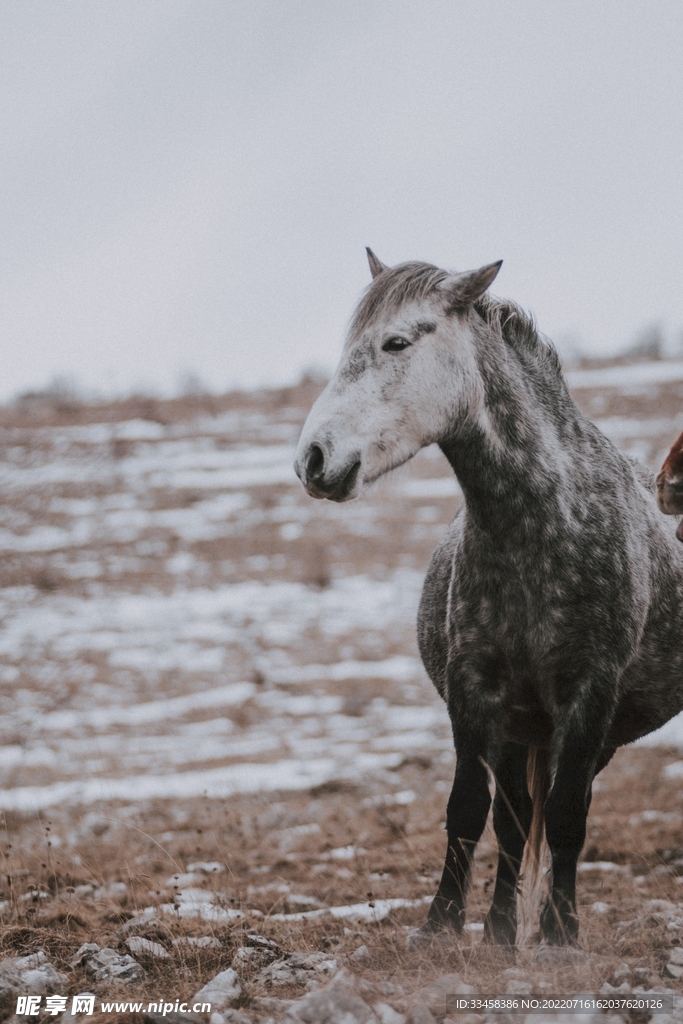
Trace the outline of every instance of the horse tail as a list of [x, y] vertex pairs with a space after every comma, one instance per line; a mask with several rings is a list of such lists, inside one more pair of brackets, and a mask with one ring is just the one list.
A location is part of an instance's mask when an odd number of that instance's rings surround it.
[[541, 866], [541, 852], [544, 836], [544, 807], [550, 788], [549, 751], [541, 747], [529, 746], [527, 762], [527, 784], [532, 803], [532, 818], [529, 830], [526, 855], [525, 859], [531, 890], [535, 890]]
[[517, 936], [517, 943], [520, 948], [535, 940], [539, 904], [542, 898], [542, 870], [543, 856], [547, 849], [544, 845], [544, 807], [550, 789], [549, 750], [529, 745], [527, 759], [527, 785], [532, 804], [532, 816], [525, 848], [518, 891], [518, 905], [519, 924]]

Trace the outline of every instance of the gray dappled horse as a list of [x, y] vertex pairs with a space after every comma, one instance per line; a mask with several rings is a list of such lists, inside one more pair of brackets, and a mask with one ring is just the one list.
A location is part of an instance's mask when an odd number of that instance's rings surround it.
[[683, 707], [683, 554], [656, 505], [651, 472], [620, 452], [576, 407], [563, 380], [557, 355], [518, 306], [485, 295], [501, 263], [458, 275], [418, 261], [388, 268], [368, 252], [373, 280], [355, 312], [338, 369], [310, 412], [298, 446], [295, 469], [310, 496], [344, 502], [431, 443], [437, 442], [457, 476], [466, 501], [433, 556], [424, 587], [418, 621], [419, 650], [431, 679], [448, 706], [458, 759], [447, 814], [448, 845], [443, 875], [421, 934], [424, 938], [444, 927], [462, 930], [472, 857], [490, 808], [488, 770], [495, 778], [494, 825], [500, 847], [493, 903], [485, 921], [485, 940], [510, 945], [516, 938], [516, 891], [526, 839], [538, 849], [544, 826], [552, 861], [549, 895], [541, 914], [541, 936], [549, 945], [577, 944], [576, 867], [585, 836], [592, 781], [619, 747], [661, 726]]

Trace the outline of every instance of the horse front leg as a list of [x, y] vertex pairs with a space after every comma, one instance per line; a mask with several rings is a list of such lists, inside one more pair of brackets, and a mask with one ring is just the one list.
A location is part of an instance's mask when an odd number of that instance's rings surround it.
[[517, 887], [524, 850], [531, 825], [532, 813], [532, 803], [527, 784], [527, 769], [528, 749], [526, 745], [512, 743], [506, 744], [496, 765], [495, 774], [496, 791], [493, 809], [494, 827], [499, 846], [498, 865], [492, 904], [484, 923], [484, 941], [491, 944], [514, 945], [516, 940], [517, 924]]
[[608, 699], [587, 701], [583, 709], [574, 709], [561, 733], [556, 756], [556, 768], [552, 785], [545, 807], [546, 838], [551, 854], [551, 883], [549, 896], [541, 915], [541, 936], [550, 945], [578, 945], [579, 926], [576, 903], [576, 884], [577, 862], [585, 841], [587, 817], [592, 795], [591, 786], [593, 779], [610, 757], [603, 754], [603, 746], [613, 715], [613, 702]]
[[453, 928], [457, 933], [461, 932], [465, 921], [465, 903], [474, 849], [484, 829], [491, 801], [488, 785], [488, 776], [484, 760], [485, 750], [479, 745], [473, 743], [464, 741], [457, 745], [457, 762], [454, 782], [448, 803], [446, 824], [448, 843], [443, 873], [438, 889], [430, 908], [427, 922], [421, 931], [429, 933], [445, 927]]

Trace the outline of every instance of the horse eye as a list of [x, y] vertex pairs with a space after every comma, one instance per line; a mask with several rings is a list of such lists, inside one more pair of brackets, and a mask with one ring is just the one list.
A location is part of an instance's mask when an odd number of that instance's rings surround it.
[[397, 352], [409, 347], [411, 343], [402, 337], [394, 336], [386, 340], [382, 345], [382, 350], [388, 352]]

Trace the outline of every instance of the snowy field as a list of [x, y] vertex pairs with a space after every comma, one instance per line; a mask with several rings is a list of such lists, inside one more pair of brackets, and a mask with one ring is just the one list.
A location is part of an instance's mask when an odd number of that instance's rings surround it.
[[[595, 782], [578, 885], [582, 943], [590, 958], [572, 966], [536, 965], [534, 937], [517, 952], [516, 967], [480, 942], [494, 882], [496, 844], [490, 822], [475, 852], [465, 928], [457, 944], [407, 954], [406, 934], [423, 922], [443, 869], [444, 817], [455, 762], [448, 717], [417, 657], [415, 617], [428, 560], [463, 498], [440, 451], [429, 448], [357, 501], [342, 505], [309, 499], [291, 469], [296, 439], [319, 387], [309, 381], [288, 390], [159, 401], [141, 398], [89, 408], [38, 398], [0, 411], [0, 731], [0, 949], [6, 969], [23, 970], [38, 984], [56, 970], [62, 992], [122, 997], [148, 1000], [193, 998], [200, 986], [234, 971], [242, 992], [231, 996], [234, 1014], [213, 1014], [211, 1024], [271, 1024], [293, 1019], [294, 1007], [346, 968], [368, 1005], [359, 1019], [404, 1024], [424, 986], [454, 971], [478, 993], [504, 992], [531, 979], [544, 992], [612, 991], [626, 965], [633, 984], [658, 985], [683, 1001], [683, 976], [668, 955], [683, 956], [683, 814], [683, 720], [677, 719], [641, 746], [620, 750]], [[620, 447], [656, 468], [683, 424], [683, 364], [657, 363], [571, 371], [578, 403]], [[95, 1024], [133, 1019], [124, 1012], [92, 1018]]]
[[[46, 417], [7, 410], [0, 433], [3, 506], [0, 513], [0, 700], [1, 704], [0, 803], [5, 810], [32, 812], [59, 805], [133, 799], [215, 797], [277, 789], [298, 789], [385, 772], [420, 750], [452, 760], [448, 717], [419, 663], [413, 624], [428, 558], [460, 502], [458, 487], [439, 451], [431, 448], [359, 501], [341, 506], [309, 499], [291, 470], [295, 443], [313, 394], [311, 386], [281, 394], [216, 400], [215, 406], [150, 403], [140, 413], [116, 420], [110, 406], [100, 422], [95, 409]], [[683, 363], [654, 363], [571, 371], [569, 378], [583, 407], [616, 444], [655, 467], [683, 425]], [[666, 743], [683, 745], [683, 720], [677, 719], [662, 733]]]

